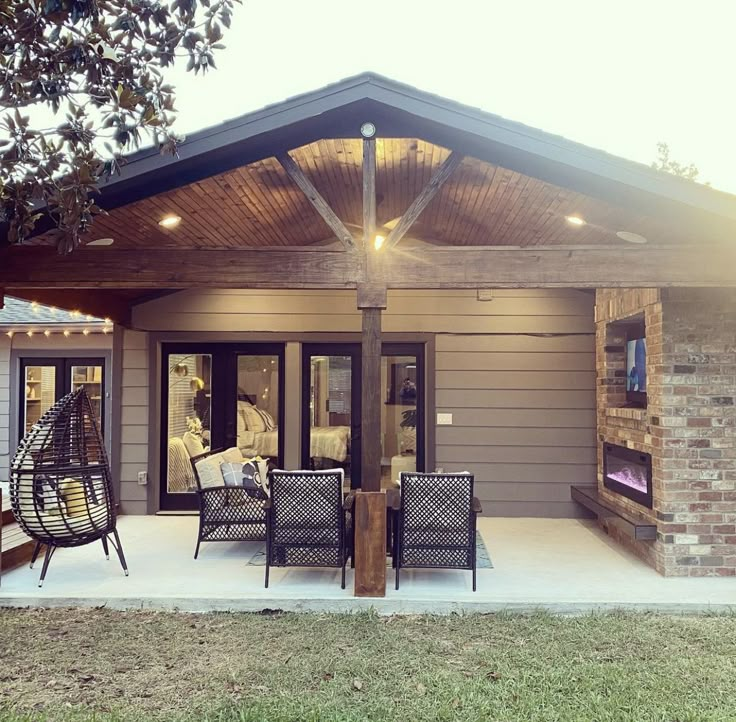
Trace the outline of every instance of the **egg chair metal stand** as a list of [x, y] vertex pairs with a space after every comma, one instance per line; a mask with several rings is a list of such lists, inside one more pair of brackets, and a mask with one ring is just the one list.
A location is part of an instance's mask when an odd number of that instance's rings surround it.
[[43, 585], [51, 559], [57, 548], [81, 546], [100, 540], [107, 559], [111, 544], [127, 577], [128, 568], [116, 526], [116, 515], [110, 470], [104, 443], [88, 395], [83, 387], [62, 398], [33, 425], [21, 442], [10, 466], [10, 502], [15, 518], [26, 534], [36, 541], [31, 563], [31, 569], [45, 545], [45, 553], [39, 584]]

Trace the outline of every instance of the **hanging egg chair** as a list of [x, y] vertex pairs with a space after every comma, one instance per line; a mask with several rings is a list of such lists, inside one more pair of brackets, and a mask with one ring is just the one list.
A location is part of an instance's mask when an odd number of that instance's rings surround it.
[[39, 585], [43, 585], [51, 557], [58, 547], [75, 547], [101, 540], [105, 554], [109, 560], [109, 543], [115, 548], [126, 577], [129, 573], [116, 528], [116, 518], [109, 465], [104, 445], [90, 401], [83, 387], [62, 398], [35, 423], [22, 440], [10, 466], [10, 501], [15, 518], [26, 533], [36, 541], [31, 563], [31, 569], [43, 545], [46, 549]]

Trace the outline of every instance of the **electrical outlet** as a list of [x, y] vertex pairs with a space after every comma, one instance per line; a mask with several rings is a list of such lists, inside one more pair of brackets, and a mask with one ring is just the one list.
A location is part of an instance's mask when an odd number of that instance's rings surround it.
[[437, 425], [453, 425], [453, 413], [437, 413]]
[[148, 478], [147, 475], [147, 471], [139, 471], [137, 475], [137, 480], [139, 485], [147, 485]]

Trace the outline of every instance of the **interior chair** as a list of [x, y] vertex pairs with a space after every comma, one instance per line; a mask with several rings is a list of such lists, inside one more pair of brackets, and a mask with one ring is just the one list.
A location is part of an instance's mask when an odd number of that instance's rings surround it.
[[400, 476], [401, 507], [394, 515], [395, 524], [394, 545], [395, 589], [399, 589], [401, 568], [442, 568], [463, 569], [472, 570], [472, 589], [476, 592], [476, 536], [477, 516], [482, 510], [479, 500], [473, 496], [474, 486], [474, 476], [469, 473], [434, 473], [402, 472]]
[[351, 524], [348, 506], [343, 495], [344, 472], [341, 468], [323, 471], [272, 471], [270, 483], [270, 499], [266, 502], [267, 516], [265, 587], [269, 586], [270, 567], [338, 567], [342, 569], [341, 588], [345, 589], [346, 563], [352, 552]]

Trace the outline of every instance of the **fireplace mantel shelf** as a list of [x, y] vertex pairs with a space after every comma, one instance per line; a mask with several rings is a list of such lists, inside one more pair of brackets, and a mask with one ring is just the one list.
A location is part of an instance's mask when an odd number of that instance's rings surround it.
[[639, 421], [646, 421], [647, 415], [647, 409], [642, 408], [622, 407], [608, 407], [605, 411], [605, 415], [613, 417], [622, 418]]

